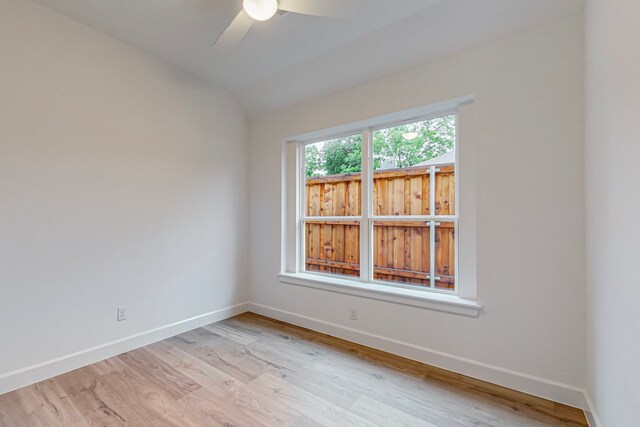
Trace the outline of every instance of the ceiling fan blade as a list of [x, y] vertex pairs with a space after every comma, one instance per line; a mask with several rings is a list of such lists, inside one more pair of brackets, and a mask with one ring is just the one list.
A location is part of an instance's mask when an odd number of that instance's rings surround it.
[[232, 48], [238, 44], [245, 36], [253, 25], [254, 21], [243, 9], [239, 13], [219, 37], [215, 44], [216, 49], [227, 50]]
[[354, 15], [357, 11], [360, 5], [360, 0], [279, 0], [278, 5], [279, 9], [300, 14], [327, 17], [346, 17]]

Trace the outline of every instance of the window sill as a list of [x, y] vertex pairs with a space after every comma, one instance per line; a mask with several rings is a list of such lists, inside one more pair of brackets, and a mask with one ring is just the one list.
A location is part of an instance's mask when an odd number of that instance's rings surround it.
[[478, 316], [482, 306], [473, 300], [464, 299], [454, 295], [401, 288], [395, 288], [352, 280], [327, 277], [304, 273], [280, 273], [279, 280], [283, 283], [302, 286], [334, 292], [352, 295], [399, 304], [429, 309], [472, 317]]

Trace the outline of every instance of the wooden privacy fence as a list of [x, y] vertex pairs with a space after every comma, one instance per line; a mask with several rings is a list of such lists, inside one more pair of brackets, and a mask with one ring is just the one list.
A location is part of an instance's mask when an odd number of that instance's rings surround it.
[[[385, 281], [429, 286], [431, 265], [430, 225], [424, 221], [403, 222], [374, 221], [373, 250], [374, 278]], [[306, 270], [351, 276], [360, 276], [360, 221], [330, 221], [315, 219], [306, 221]], [[429, 166], [399, 169], [374, 172], [373, 204], [375, 216], [420, 215], [431, 215], [431, 187]], [[337, 216], [361, 216], [361, 174], [348, 174], [306, 179], [306, 213], [308, 217]], [[455, 282], [455, 224], [451, 221], [440, 221], [435, 230], [435, 286], [440, 289], [453, 289]], [[439, 165], [435, 177], [434, 202], [435, 210], [434, 215], [455, 215], [455, 169], [453, 165]]]

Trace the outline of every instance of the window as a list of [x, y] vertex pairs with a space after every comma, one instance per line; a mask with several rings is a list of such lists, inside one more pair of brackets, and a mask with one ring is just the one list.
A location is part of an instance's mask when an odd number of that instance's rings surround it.
[[457, 289], [457, 241], [458, 219], [456, 196], [456, 110], [425, 118], [377, 127], [367, 127], [338, 137], [296, 143], [300, 163], [299, 176], [299, 271], [312, 274], [353, 279], [382, 286], [455, 293]]
[[304, 145], [304, 174], [305, 186], [304, 193], [303, 218], [305, 237], [305, 271], [360, 277], [360, 229], [362, 218], [361, 178], [362, 162], [362, 134], [355, 134], [336, 139]]

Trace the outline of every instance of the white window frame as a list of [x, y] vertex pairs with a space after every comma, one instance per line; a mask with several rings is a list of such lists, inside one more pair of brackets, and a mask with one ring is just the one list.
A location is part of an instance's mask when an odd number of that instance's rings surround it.
[[[280, 280], [285, 283], [311, 287], [434, 309], [477, 317], [481, 307], [476, 300], [459, 297], [459, 193], [460, 182], [458, 169], [459, 143], [459, 106], [472, 102], [474, 97], [465, 97], [447, 102], [365, 121], [333, 130], [316, 132], [283, 141], [283, 213], [287, 210], [286, 201], [287, 181], [293, 178], [286, 170], [286, 147], [292, 143], [296, 146], [295, 163], [295, 252], [286, 250], [288, 240], [292, 240], [290, 226], [283, 214], [283, 257]], [[442, 117], [456, 114], [456, 138], [455, 183], [456, 211], [454, 215], [397, 216], [373, 217], [373, 148], [371, 142], [375, 130]], [[306, 217], [305, 152], [304, 147], [309, 144], [356, 134], [362, 132], [361, 216], [354, 217]], [[430, 272], [430, 287], [374, 280], [373, 252], [374, 248], [373, 233], [374, 222], [380, 221], [427, 221], [430, 226], [431, 247]], [[345, 276], [315, 271], [306, 271], [305, 252], [305, 224], [307, 220], [338, 221], [360, 221], [360, 277]], [[435, 228], [438, 222], [453, 222], [455, 229], [455, 290], [435, 289]], [[431, 206], [430, 213], [435, 213], [435, 175], [437, 168], [431, 166]], [[291, 256], [295, 256], [295, 267], [287, 269], [287, 257]]]
[[[333, 277], [345, 277], [341, 275], [306, 270], [306, 249], [305, 245], [306, 225], [307, 221], [324, 221], [329, 223], [344, 221], [360, 221], [360, 274], [359, 278], [348, 276], [349, 279], [369, 283], [373, 283], [383, 286], [400, 287], [430, 292], [439, 292], [449, 294], [458, 294], [457, 280], [458, 267], [457, 263], [458, 251], [458, 180], [455, 180], [456, 186], [455, 192], [456, 200], [455, 207], [456, 211], [454, 215], [415, 215], [375, 216], [373, 206], [373, 190], [372, 185], [375, 171], [373, 170], [374, 156], [372, 144], [374, 131], [402, 125], [408, 123], [422, 122], [449, 116], [455, 116], [457, 128], [458, 116], [458, 110], [449, 110], [426, 116], [380, 126], [361, 129], [362, 144], [361, 175], [361, 216], [324, 216], [310, 217], [306, 215], [306, 191], [305, 146], [322, 141], [299, 141], [296, 146], [299, 166], [297, 178], [300, 182], [297, 186], [301, 192], [299, 198], [300, 202], [298, 207], [300, 219], [298, 232], [300, 241], [300, 245], [298, 257], [298, 271], [305, 273]], [[373, 254], [374, 250], [374, 222], [427, 222], [430, 227], [430, 272], [427, 278], [431, 280], [428, 287], [378, 280], [374, 278]], [[435, 268], [435, 229], [442, 222], [450, 222], [454, 224], [454, 252], [455, 256], [454, 269], [455, 284], [453, 290], [440, 289], [436, 288], [435, 283], [439, 278], [434, 274]], [[440, 169], [434, 166], [430, 166], [430, 212], [435, 212], [436, 174]], [[454, 172], [457, 179], [457, 166]], [[457, 148], [457, 131], [455, 144]], [[335, 136], [329, 139], [335, 139], [340, 138]]]

